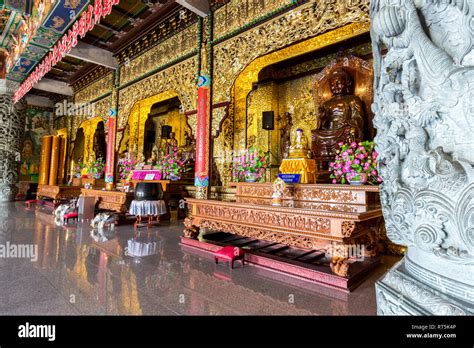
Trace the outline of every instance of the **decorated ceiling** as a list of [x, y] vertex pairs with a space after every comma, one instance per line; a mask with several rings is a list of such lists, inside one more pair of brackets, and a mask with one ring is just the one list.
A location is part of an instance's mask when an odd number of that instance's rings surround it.
[[9, 79], [20, 82], [23, 81], [40, 60], [44, 57], [80, 14], [83, 9], [89, 4], [89, 0], [63, 0], [59, 1], [47, 0], [12, 0], [0, 1], [1, 5], [8, 19], [2, 21], [0, 25], [0, 30], [4, 39], [1, 46], [8, 51], [7, 70]]
[[[0, 0], [0, 50], [7, 50], [7, 59], [6, 65], [8, 74], [7, 78], [22, 83], [26, 78], [52, 49], [58, 40], [63, 36], [86, 9], [89, 4], [93, 5], [95, 0]], [[81, 41], [94, 46], [114, 51], [121, 40], [126, 42], [127, 34], [140, 25], [147, 25], [146, 18], [161, 11], [165, 13], [176, 7], [174, 1], [158, 0], [121, 0], [119, 4], [113, 7], [111, 14], [101, 20]], [[67, 82], [87, 63], [75, 58], [65, 56], [45, 77]]]

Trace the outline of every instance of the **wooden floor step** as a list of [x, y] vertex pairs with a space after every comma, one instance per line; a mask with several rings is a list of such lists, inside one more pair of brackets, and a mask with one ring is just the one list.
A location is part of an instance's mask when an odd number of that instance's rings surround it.
[[237, 241], [237, 243], [231, 242], [231, 245], [234, 246], [242, 247], [249, 244], [256, 242], [258, 240], [252, 239], [247, 241], [241, 240], [243, 241]]
[[265, 253], [270, 254], [274, 254], [281, 251], [288, 249], [289, 249], [289, 246], [281, 246], [281, 247], [267, 251], [262, 251]]
[[276, 243], [272, 243], [260, 246], [256, 248], [252, 248], [251, 251], [255, 251], [263, 249], [269, 247], [279, 244], [275, 242]]
[[315, 255], [307, 259], [301, 260], [301, 258], [297, 261], [301, 261], [307, 263], [311, 263], [316, 261], [321, 258], [325, 256], [325, 253], [321, 251], [316, 250], [317, 255]]
[[304, 252], [304, 253], [290, 258], [290, 259], [295, 260], [296, 260], [303, 257], [307, 256], [315, 252], [318, 252], [315, 250], [309, 250], [311, 251]]

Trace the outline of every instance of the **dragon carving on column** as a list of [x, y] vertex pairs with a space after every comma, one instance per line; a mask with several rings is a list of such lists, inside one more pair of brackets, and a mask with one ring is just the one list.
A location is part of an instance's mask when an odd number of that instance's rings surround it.
[[[374, 59], [374, 125], [377, 130], [376, 148], [379, 153], [379, 171], [384, 181], [381, 187], [381, 199], [388, 237], [394, 242], [408, 246], [403, 268], [416, 279], [424, 279], [422, 283], [472, 304], [472, 289], [474, 282], [474, 41], [474, 0], [375, 0], [371, 2], [372, 36]], [[439, 300], [436, 305], [424, 303], [429, 312], [451, 314], [464, 310]], [[397, 313], [386, 303], [382, 306], [379, 300], [379, 313]], [[390, 283], [390, 273], [383, 281]]]

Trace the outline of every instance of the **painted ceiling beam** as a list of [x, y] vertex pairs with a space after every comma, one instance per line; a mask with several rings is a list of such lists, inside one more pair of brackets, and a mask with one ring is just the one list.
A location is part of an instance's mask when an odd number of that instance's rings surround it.
[[54, 102], [50, 99], [46, 97], [33, 94], [27, 94], [26, 97], [25, 96], [28, 105], [31, 105], [43, 107], [50, 107], [50, 108], [54, 107]]
[[51, 79], [43, 78], [36, 84], [33, 88], [44, 91], [68, 96], [73, 96], [73, 90], [71, 86], [64, 82]]
[[113, 53], [104, 49], [79, 41], [75, 47], [71, 51], [67, 56], [82, 60], [88, 62], [107, 67], [108, 68], [116, 70], [119, 66], [118, 61], [113, 57]]
[[186, 8], [195, 13], [201, 17], [205, 17], [209, 14], [210, 10], [209, 1], [207, 0], [176, 0], [176, 2]]

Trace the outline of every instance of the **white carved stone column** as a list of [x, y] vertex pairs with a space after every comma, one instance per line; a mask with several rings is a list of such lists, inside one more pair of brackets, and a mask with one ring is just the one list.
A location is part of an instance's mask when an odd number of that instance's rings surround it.
[[[377, 129], [376, 143], [379, 154], [379, 170], [384, 181], [381, 187], [381, 198], [388, 236], [394, 242], [408, 246], [407, 254], [401, 261], [376, 283], [378, 314], [415, 315], [435, 314], [458, 315], [474, 313], [474, 100], [473, 2], [468, 1], [416, 1], [416, 5], [412, 0], [375, 0], [371, 2], [372, 34], [375, 70], [374, 124]], [[382, 56], [383, 49], [388, 49]]]
[[5, 202], [14, 200], [18, 191], [17, 184], [19, 176], [19, 165], [21, 150], [21, 144], [23, 139], [25, 123], [25, 104], [22, 100], [15, 105], [13, 103], [13, 93], [19, 86], [15, 83], [4, 79], [0, 79], [0, 202]]

